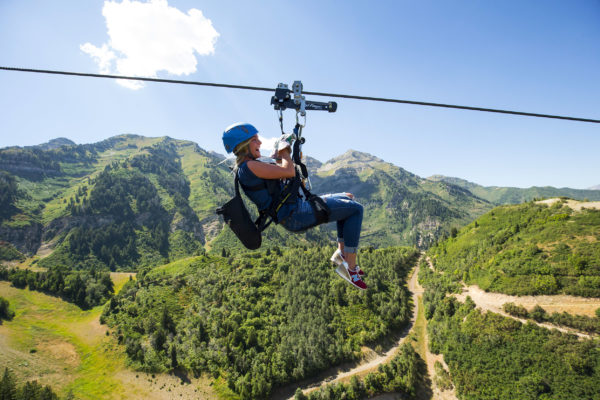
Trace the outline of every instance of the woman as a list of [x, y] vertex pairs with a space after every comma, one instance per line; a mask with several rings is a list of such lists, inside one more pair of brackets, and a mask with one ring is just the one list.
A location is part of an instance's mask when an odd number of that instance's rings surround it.
[[[293, 139], [293, 135], [285, 135], [275, 144], [275, 154], [276, 164], [259, 162], [261, 142], [258, 137], [258, 131], [253, 125], [238, 123], [227, 128], [223, 135], [223, 141], [226, 151], [236, 155], [236, 167], [235, 171], [245, 193], [256, 205], [259, 211], [267, 210], [273, 200], [267, 189], [267, 183], [271, 184], [275, 181], [282, 185], [281, 179], [293, 178], [296, 172], [291, 156], [291, 143]], [[349, 193], [341, 193], [321, 196], [330, 210], [329, 221], [337, 221], [337, 236], [338, 248], [331, 257], [331, 261], [337, 265], [336, 272], [356, 287], [363, 290], [367, 287], [360, 277], [365, 274], [356, 264], [356, 256], [363, 216], [363, 206], [353, 200], [354, 196]], [[287, 229], [294, 232], [303, 230], [314, 225], [317, 220], [311, 204], [299, 195], [293, 201], [285, 203], [277, 212], [277, 221]]]

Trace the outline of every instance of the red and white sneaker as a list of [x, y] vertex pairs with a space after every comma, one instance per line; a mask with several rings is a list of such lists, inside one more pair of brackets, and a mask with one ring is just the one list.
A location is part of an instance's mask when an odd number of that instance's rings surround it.
[[336, 269], [336, 273], [342, 278], [351, 284], [359, 289], [363, 290], [367, 289], [367, 285], [363, 282], [358, 273], [358, 270], [350, 271], [347, 267], [344, 262], [345, 265], [339, 265]]
[[[330, 259], [334, 264], [339, 266], [343, 264], [346, 268], [348, 267], [347, 263], [344, 258], [342, 252], [338, 249], [336, 249], [336, 250], [333, 254]], [[360, 276], [364, 276], [364, 273], [357, 264], [356, 269], [356, 270]]]

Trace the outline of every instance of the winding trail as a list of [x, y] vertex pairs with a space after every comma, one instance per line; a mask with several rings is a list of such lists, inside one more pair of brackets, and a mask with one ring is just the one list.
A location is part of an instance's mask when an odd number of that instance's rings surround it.
[[[383, 354], [379, 354], [368, 348], [363, 348], [363, 354], [369, 355], [358, 364], [347, 364], [329, 369], [311, 380], [307, 380], [275, 390], [270, 399], [277, 400], [293, 400], [296, 388], [300, 386], [305, 394], [317, 389], [323, 385], [338, 382], [348, 382], [352, 376], [364, 376], [370, 372], [376, 371], [379, 365], [390, 361], [396, 354], [400, 346], [413, 330], [416, 320], [422, 311], [420, 307], [424, 289], [418, 282], [419, 265], [424, 254], [421, 254], [407, 282], [407, 288], [412, 294], [412, 299], [414, 306], [414, 311], [406, 328], [400, 332], [394, 345]], [[427, 355], [426, 359], [427, 367], [430, 378], [435, 377], [434, 366], [435, 361], [439, 361], [447, 368], [442, 355], [434, 355], [430, 353], [427, 346]], [[433, 399], [457, 400], [453, 390], [442, 392], [432, 383]], [[395, 398], [395, 394], [386, 394], [384, 398]], [[425, 330], [425, 340], [427, 343], [427, 335]]]
[[[283, 388], [276, 389], [271, 397], [274, 400], [293, 399], [296, 388], [300, 387], [306, 394], [326, 384], [337, 382], [348, 382], [352, 376], [363, 377], [370, 372], [376, 371], [379, 365], [390, 361], [396, 354], [401, 344], [414, 332], [420, 335], [421, 340], [425, 342], [425, 360], [429, 377], [425, 384], [430, 384], [431, 391], [427, 397], [417, 397], [421, 400], [429, 399], [442, 400], [457, 400], [455, 389], [443, 390], [437, 387], [436, 382], [435, 363], [439, 361], [445, 370], [449, 371], [442, 354], [434, 355], [429, 350], [429, 340], [426, 327], [427, 321], [421, 324], [421, 332], [414, 329], [418, 319], [424, 319], [422, 307], [422, 298], [425, 290], [418, 282], [419, 266], [424, 256], [431, 270], [435, 270], [431, 259], [422, 254], [412, 271], [407, 281], [407, 288], [411, 292], [414, 309], [408, 325], [396, 335], [393, 345], [383, 354], [378, 354], [372, 349], [365, 347], [363, 351], [364, 359], [359, 363], [349, 363], [329, 369], [318, 376]], [[512, 318], [524, 323], [531, 322], [547, 329], [556, 329], [563, 332], [574, 334], [582, 338], [589, 338], [589, 335], [569, 329], [546, 323], [538, 323], [534, 321], [521, 319], [505, 313], [502, 308], [505, 303], [510, 302], [531, 309], [536, 305], [540, 305], [549, 312], [559, 312], [566, 311], [572, 314], [594, 316], [596, 308], [600, 308], [600, 298], [584, 298], [564, 295], [548, 296], [513, 296], [497, 293], [486, 292], [474, 285], [468, 286], [464, 285], [462, 294], [453, 294], [459, 301], [464, 302], [469, 295], [478, 308]], [[388, 393], [376, 397], [377, 400], [389, 400], [401, 398], [399, 394]], [[129, 277], [124, 275], [119, 277], [123, 284]], [[167, 386], [162, 381], [160, 385]], [[131, 381], [135, 380], [130, 376]]]
[[[414, 312], [406, 328], [397, 334], [394, 345], [383, 354], [378, 354], [370, 348], [363, 348], [364, 359], [358, 364], [350, 363], [331, 368], [317, 376], [283, 388], [276, 389], [270, 399], [275, 400], [293, 400], [295, 391], [299, 387], [306, 394], [326, 384], [338, 382], [348, 382], [353, 375], [361, 377], [376, 370], [380, 364], [388, 362], [394, 357], [400, 346], [413, 331], [418, 318], [423, 318], [421, 307], [424, 288], [418, 283], [419, 264], [424, 256], [430, 268], [436, 271], [430, 258], [422, 254], [418, 260], [407, 282], [407, 288], [411, 293], [414, 306]], [[490, 311], [527, 323], [528, 321], [508, 314], [501, 307], [506, 303], [511, 302], [530, 309], [536, 305], [540, 305], [550, 312], [567, 311], [571, 313], [591, 316], [600, 305], [600, 299], [589, 299], [563, 295], [551, 296], [512, 296], [496, 293], [486, 292], [476, 286], [464, 286], [462, 294], [453, 294], [459, 301], [464, 302], [467, 296], [471, 297], [477, 307], [485, 311]], [[446, 400], [457, 400], [455, 389], [443, 390], [439, 389], [435, 382], [435, 363], [440, 362], [445, 370], [449, 371], [442, 354], [436, 355], [429, 352], [429, 339], [427, 333], [425, 320], [421, 338], [425, 343], [425, 360], [429, 377], [431, 381], [431, 399]], [[547, 329], [557, 329], [562, 332], [574, 334], [582, 338], [588, 338], [592, 336], [580, 332], [551, 324], [529, 321], [536, 324]], [[380, 400], [396, 398], [394, 393], [377, 396]]]
[[[453, 295], [453, 296], [463, 303], [468, 295], [475, 303], [477, 307], [485, 311], [490, 311], [504, 316], [509, 317], [524, 323], [530, 322], [547, 329], [556, 329], [564, 333], [574, 334], [581, 338], [589, 339], [596, 336], [583, 333], [571, 328], [564, 327], [548, 323], [540, 323], [533, 320], [520, 318], [516, 317], [505, 312], [501, 307], [506, 303], [510, 302], [526, 308], [530, 310], [537, 304], [549, 312], [555, 311], [547, 305], [553, 305], [558, 303], [557, 307], [563, 310], [567, 309], [576, 308], [578, 304], [582, 304], [581, 300], [589, 300], [589, 302], [583, 302], [590, 308], [596, 309], [600, 307], [600, 302], [594, 303], [600, 299], [587, 299], [579, 298], [567, 299], [572, 296], [525, 296], [521, 297], [505, 295], [503, 294], [486, 292], [474, 285], [472, 286], [465, 286], [462, 293]], [[549, 302], [543, 300], [549, 298], [553, 298], [556, 302]], [[588, 312], [583, 315], [591, 314]]]
[[323, 385], [336, 382], [347, 381], [354, 375], [361, 376], [365, 375], [372, 371], [376, 370], [379, 365], [392, 359], [396, 353], [399, 347], [404, 341], [413, 327], [418, 313], [418, 301], [416, 293], [419, 289], [422, 296], [423, 288], [417, 289], [418, 266], [423, 255], [417, 261], [407, 285], [412, 294], [412, 298], [415, 308], [407, 327], [401, 331], [398, 335], [394, 345], [383, 354], [379, 354], [367, 347], [362, 348], [364, 357], [362, 361], [357, 365], [356, 363], [347, 363], [327, 370], [315, 377], [290, 385], [275, 390], [271, 396], [272, 400], [293, 400], [296, 388], [300, 387], [305, 394], [317, 389]]
[[[449, 371], [448, 366], [444, 360], [443, 354], [434, 354], [430, 352], [429, 339], [427, 332], [427, 322], [425, 319], [425, 328], [423, 333], [425, 344], [425, 349], [426, 353], [425, 360], [427, 367], [428, 374], [431, 380], [431, 387], [433, 394], [432, 399], [443, 400], [458, 400], [453, 386], [451, 389], [443, 390], [439, 388], [435, 382], [435, 363], [440, 362], [445, 370]], [[425, 257], [428, 264], [432, 268], [431, 260], [423, 254], [421, 258], [420, 258], [410, 282], [413, 288], [411, 291], [414, 297], [418, 297], [418, 303], [422, 303], [422, 297], [425, 291], [416, 278], [418, 275], [420, 262], [422, 257]]]
[[[600, 298], [587, 298], [565, 295], [516, 296], [509, 295], [498, 293], [487, 292], [474, 285], [467, 286], [463, 284], [463, 290], [461, 294], [452, 294], [459, 301], [464, 302], [467, 296], [471, 297], [477, 307], [485, 311], [490, 311], [519, 321], [523, 323], [530, 322], [547, 329], [556, 329], [564, 333], [572, 334], [585, 339], [598, 336], [583, 333], [571, 328], [564, 327], [549, 323], [540, 323], [533, 320], [524, 319], [516, 317], [507, 313], [503, 309], [503, 305], [510, 302], [530, 310], [537, 305], [543, 308], [549, 313], [566, 311], [576, 315], [594, 316], [596, 309], [600, 308]], [[431, 269], [437, 272], [434, 267], [431, 260], [428, 256], [426, 259]]]

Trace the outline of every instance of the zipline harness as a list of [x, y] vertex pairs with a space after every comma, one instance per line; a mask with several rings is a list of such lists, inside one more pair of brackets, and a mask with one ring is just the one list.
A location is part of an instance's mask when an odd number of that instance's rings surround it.
[[[317, 225], [328, 222], [330, 213], [328, 207], [322, 199], [310, 192], [311, 186], [307, 167], [302, 161], [302, 147], [305, 142], [302, 131], [306, 124], [306, 110], [318, 110], [332, 112], [337, 111], [337, 102], [325, 102], [307, 101], [302, 93], [303, 87], [301, 81], [295, 81], [291, 91], [286, 84], [280, 83], [275, 91], [275, 95], [271, 99], [271, 104], [278, 113], [282, 137], [285, 133], [283, 125], [283, 111], [289, 108], [296, 110], [296, 122], [293, 132], [295, 139], [292, 149], [292, 158], [295, 168], [295, 177], [285, 180], [283, 189], [273, 184], [265, 184], [249, 187], [241, 185], [247, 191], [263, 190], [267, 189], [272, 199], [271, 205], [268, 209], [261, 212], [255, 223], [260, 233], [273, 222], [279, 223], [277, 213], [284, 204], [295, 201], [301, 189], [305, 198], [310, 204], [316, 216], [316, 223], [311, 226], [305, 228], [305, 230]], [[302, 117], [304, 123], [299, 123]]]
[[[283, 188], [279, 179], [265, 179], [259, 184], [252, 186], [242, 185], [245, 192], [267, 191], [268, 195], [271, 199], [269, 207], [263, 210], [259, 210], [259, 216], [255, 221], [251, 220], [239, 192], [239, 176], [235, 173], [235, 197], [215, 211], [218, 215], [222, 215], [225, 222], [246, 247], [253, 250], [259, 248], [262, 241], [261, 234], [272, 222], [279, 223], [278, 212], [284, 204], [295, 203], [302, 189], [302, 194], [311, 206], [315, 215], [315, 223], [302, 229], [305, 230], [329, 221], [330, 211], [323, 199], [311, 193], [310, 181], [307, 167], [302, 161], [302, 146], [305, 142], [302, 131], [306, 124], [306, 110], [319, 110], [335, 112], [338, 105], [334, 102], [321, 102], [307, 101], [302, 94], [302, 82], [294, 81], [292, 92], [286, 84], [280, 83], [277, 88], [271, 100], [271, 104], [278, 113], [282, 136], [286, 135], [283, 126], [283, 111], [289, 108], [296, 110], [296, 122], [293, 132], [294, 142], [292, 148], [292, 160], [294, 164], [295, 174], [293, 178], [286, 179], [283, 183]], [[300, 124], [300, 116], [304, 121]]]

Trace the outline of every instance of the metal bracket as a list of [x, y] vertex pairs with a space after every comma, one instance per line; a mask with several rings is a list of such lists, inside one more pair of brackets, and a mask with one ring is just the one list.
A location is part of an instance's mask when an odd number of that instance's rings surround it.
[[302, 85], [301, 81], [294, 81], [292, 87], [294, 95], [294, 102], [297, 106], [296, 109], [298, 113], [302, 116], [306, 117], [306, 103], [305, 98], [302, 94], [303, 85]]

